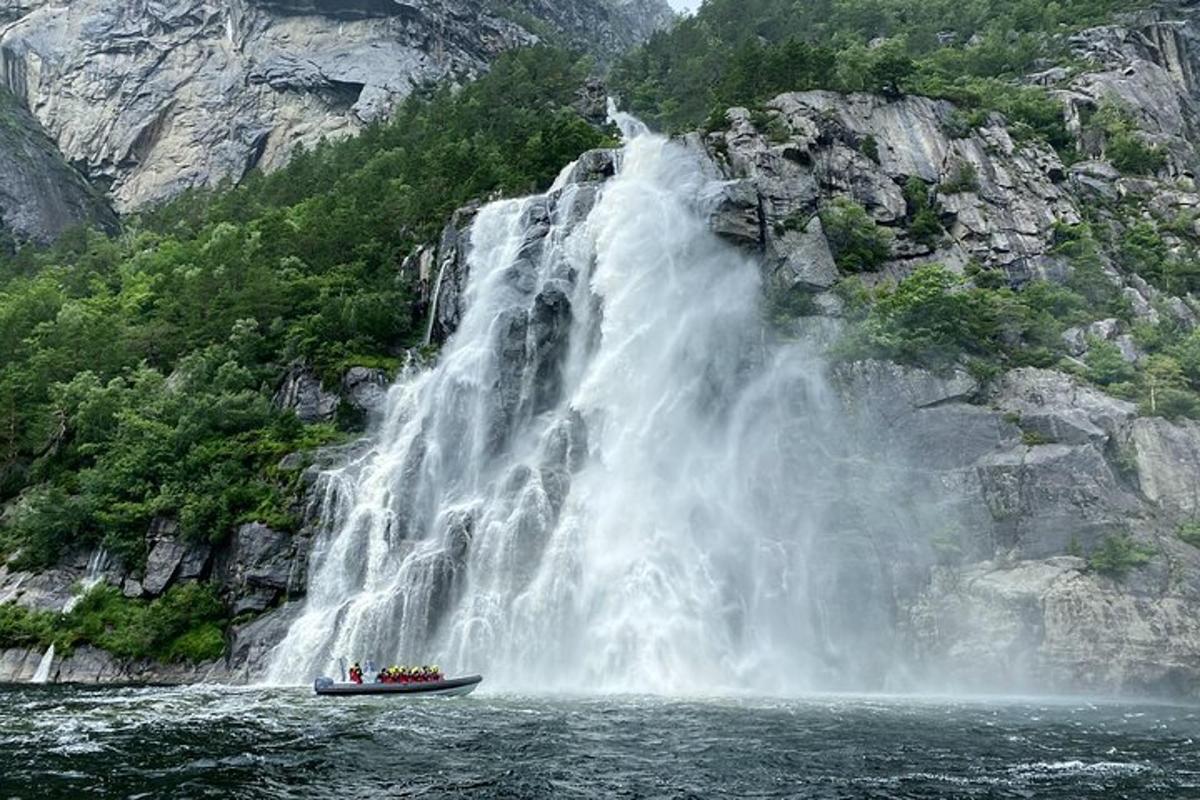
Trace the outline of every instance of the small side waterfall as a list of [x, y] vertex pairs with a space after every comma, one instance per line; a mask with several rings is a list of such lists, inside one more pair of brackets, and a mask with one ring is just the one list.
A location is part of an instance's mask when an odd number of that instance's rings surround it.
[[78, 589], [64, 605], [62, 613], [66, 614], [71, 612], [88, 592], [102, 582], [104, 570], [108, 567], [109, 557], [108, 553], [103, 547], [99, 547], [90, 555], [84, 578]]
[[335, 673], [339, 656], [399, 663], [438, 662], [450, 671], [484, 671], [491, 686], [543, 690], [705, 692], [735, 687], [764, 691], [882, 688], [902, 665], [894, 637], [896, 542], [903, 540], [896, 503], [880, 502], [890, 477], [850, 449], [843, 414], [814, 345], [764, 343], [758, 265], [716, 237], [707, 226], [708, 201], [722, 189], [695, 153], [619, 116], [628, 144], [613, 156], [618, 174], [603, 184], [575, 181], [570, 167], [547, 195], [496, 202], [482, 209], [471, 228], [466, 313], [434, 369], [404, 378], [393, 388], [372, 454], [329, 478], [336, 496], [313, 554], [307, 606], [273, 656], [269, 681], [293, 684]]
[[439, 267], [432, 290], [430, 298], [427, 324], [423, 343], [427, 348], [432, 342], [434, 329], [436, 322], [441, 292], [447, 264], [443, 262]]
[[45, 684], [49, 682], [51, 670], [53, 666], [55, 655], [55, 647], [52, 643], [46, 651], [41, 659], [37, 668], [30, 682], [36, 684]]

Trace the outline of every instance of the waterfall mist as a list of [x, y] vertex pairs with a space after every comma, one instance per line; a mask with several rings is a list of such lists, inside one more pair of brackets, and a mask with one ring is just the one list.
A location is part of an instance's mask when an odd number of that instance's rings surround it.
[[466, 315], [433, 369], [404, 378], [393, 387], [370, 454], [328, 477], [327, 528], [316, 545], [305, 609], [273, 656], [270, 681], [299, 682], [335, 672], [338, 657], [400, 663], [438, 663], [448, 672], [482, 671], [491, 686], [530, 690], [706, 692], [737, 688], [771, 692], [892, 688], [905, 682], [905, 660], [897, 645], [895, 607], [903, 564], [922, 548], [908, 535], [924, 512], [912, 498], [891, 508], [902, 471], [856, 455], [842, 404], [830, 387], [825, 363], [811, 342], [771, 343], [763, 331], [759, 266], [708, 230], [706, 202], [718, 187], [695, 153], [624, 120], [630, 139], [618, 156], [617, 175], [603, 184], [571, 182], [569, 169], [547, 195], [493, 203], [481, 211], [471, 230]]

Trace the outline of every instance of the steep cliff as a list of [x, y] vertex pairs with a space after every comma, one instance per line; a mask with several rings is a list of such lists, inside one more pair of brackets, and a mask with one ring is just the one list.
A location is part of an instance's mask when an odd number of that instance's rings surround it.
[[[815, 318], [827, 341], [849, 326], [844, 279], [823, 213], [844, 198], [861, 207], [886, 246], [877, 266], [860, 276], [869, 285], [891, 286], [929, 263], [1015, 289], [1071, 284], [1085, 268], [1062, 245], [1064, 232], [1086, 222], [1112, 237], [1096, 252], [1100, 283], [1119, 296], [1120, 318], [1104, 317], [1067, 329], [1051, 348], [1063, 357], [1049, 368], [1020, 368], [978, 378], [957, 367], [934, 370], [875, 360], [843, 360], [834, 370], [845, 413], [858, 435], [845, 454], [831, 454], [830, 470], [864, 458], [905, 467], [889, 486], [898, 508], [893, 531], [839, 530], [838, 547], [893, 554], [882, 580], [894, 594], [895, 620], [904, 648], [941, 681], [934, 688], [1188, 693], [1200, 692], [1200, 551], [1184, 532], [1200, 518], [1200, 427], [1194, 421], [1156, 417], [1153, 404], [1111, 396], [1086, 380], [1091, 350], [1110, 345], [1132, 369], [1145, 369], [1155, 357], [1139, 348], [1149, 329], [1196, 330], [1200, 314], [1195, 294], [1140, 274], [1121, 239], [1193, 214], [1200, 203], [1192, 173], [1197, 151], [1197, 21], [1185, 15], [1148, 14], [1129, 26], [1092, 29], [1072, 38], [1072, 47], [1092, 68], [1030, 79], [1052, 82], [1076, 139], [1076, 155], [1069, 165], [1050, 147], [1016, 135], [998, 114], [966, 127], [953, 104], [933, 100], [815, 92], [781, 95], [757, 112], [733, 109], [726, 130], [684, 137], [729, 183], [711, 200], [713, 230], [760, 258], [768, 294], [809, 297], [792, 332], [811, 337]], [[433, 330], [442, 336], [456, 327], [466, 305], [466, 247], [473, 210], [467, 209], [420, 260], [442, 274]], [[1136, 142], [1162, 157], [1140, 174], [1123, 164], [1113, 134], [1088, 121], [1114, 106], [1136, 117]], [[937, 509], [937, 522], [916, 541], [896, 542], [912, 505]], [[937, 234], [922, 234], [914, 224], [914, 185], [935, 211]], [[613, 161], [596, 152], [582, 159], [573, 179], [610, 175]], [[1190, 230], [1167, 235], [1173, 259], [1190, 246]]]
[[669, 22], [672, 14], [662, 0], [575, 0], [571, 2], [452, 0], [325, 2], [302, 0], [174, 0], [168, 3], [46, 2], [26, 2], [5, 12], [10, 21], [0, 23], [0, 83], [27, 104], [70, 162], [79, 166], [94, 184], [106, 188], [122, 213], [168, 198], [191, 186], [211, 186], [226, 178], [237, 180], [256, 166], [268, 169], [284, 164], [298, 146], [313, 146], [323, 138], [349, 135], [385, 115], [418, 86], [445, 79], [467, 79], [479, 73], [500, 52], [546, 39], [562, 40], [602, 56], [615, 54]]
[[103, 198], [73, 169], [65, 162], [36, 120], [8, 93], [0, 89], [0, 238], [7, 234], [11, 243], [28, 241], [46, 244], [68, 227], [91, 224], [111, 230], [117, 221]]

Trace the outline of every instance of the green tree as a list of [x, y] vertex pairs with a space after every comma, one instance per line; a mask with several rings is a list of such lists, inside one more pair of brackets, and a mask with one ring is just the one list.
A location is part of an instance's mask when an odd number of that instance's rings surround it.
[[839, 268], [848, 272], [858, 272], [874, 270], [880, 266], [891, 256], [892, 234], [877, 225], [864, 208], [849, 198], [840, 197], [835, 199], [821, 211], [820, 218], [833, 255]]

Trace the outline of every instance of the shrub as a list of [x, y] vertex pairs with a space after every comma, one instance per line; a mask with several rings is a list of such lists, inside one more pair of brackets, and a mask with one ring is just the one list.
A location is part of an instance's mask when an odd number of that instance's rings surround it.
[[874, 162], [878, 164], [880, 161], [879, 147], [877, 139], [872, 135], [868, 135], [860, 142], [860, 151], [866, 156]]
[[960, 162], [947, 181], [942, 184], [941, 191], [948, 195], [978, 191], [979, 187], [978, 174], [975, 165], [969, 162]]
[[875, 270], [890, 257], [892, 238], [891, 233], [879, 227], [862, 206], [848, 198], [841, 197], [835, 199], [821, 211], [820, 218], [836, 262], [839, 268], [848, 272], [859, 272]]
[[930, 189], [921, 178], [914, 176], [907, 179], [904, 190], [909, 221], [908, 230], [912, 240], [933, 250], [940, 244], [943, 234], [943, 228], [937, 206], [932, 198]]
[[962, 280], [939, 265], [928, 265], [918, 269], [891, 291], [881, 295], [867, 317], [863, 330], [866, 349], [871, 354], [904, 362], [939, 367], [950, 365], [964, 352], [993, 358], [999, 347], [1000, 294], [964, 287]]
[[71, 638], [78, 642], [88, 642], [120, 657], [132, 659], [150, 658], [162, 661], [202, 661], [219, 657], [224, 650], [224, 640], [221, 629], [226, 620], [225, 610], [212, 587], [205, 584], [190, 583], [173, 587], [163, 596], [149, 602], [125, 599], [114, 587], [102, 586], [87, 594], [66, 617], [63, 625]]
[[1092, 117], [1091, 124], [1102, 132], [1105, 138], [1105, 155], [1120, 172], [1135, 175], [1154, 175], [1166, 165], [1166, 153], [1161, 147], [1148, 145], [1142, 138], [1132, 114], [1126, 109], [1112, 102], [1105, 102]]
[[1089, 343], [1089, 349], [1085, 358], [1088, 369], [1087, 374], [1088, 379], [1102, 386], [1107, 386], [1132, 381], [1136, 376], [1136, 371], [1133, 365], [1127, 361], [1119, 347], [1110, 342], [1093, 339]]
[[1200, 548], [1200, 519], [1182, 523], [1177, 531], [1179, 539], [1190, 545]]
[[1117, 579], [1123, 579], [1130, 570], [1146, 565], [1154, 555], [1154, 551], [1136, 542], [1127, 534], [1123, 533], [1107, 536], [1100, 547], [1093, 551], [1089, 559], [1089, 565], [1093, 570]]
[[47, 647], [54, 637], [54, 615], [35, 612], [14, 603], [0, 604], [0, 649], [9, 648]]

